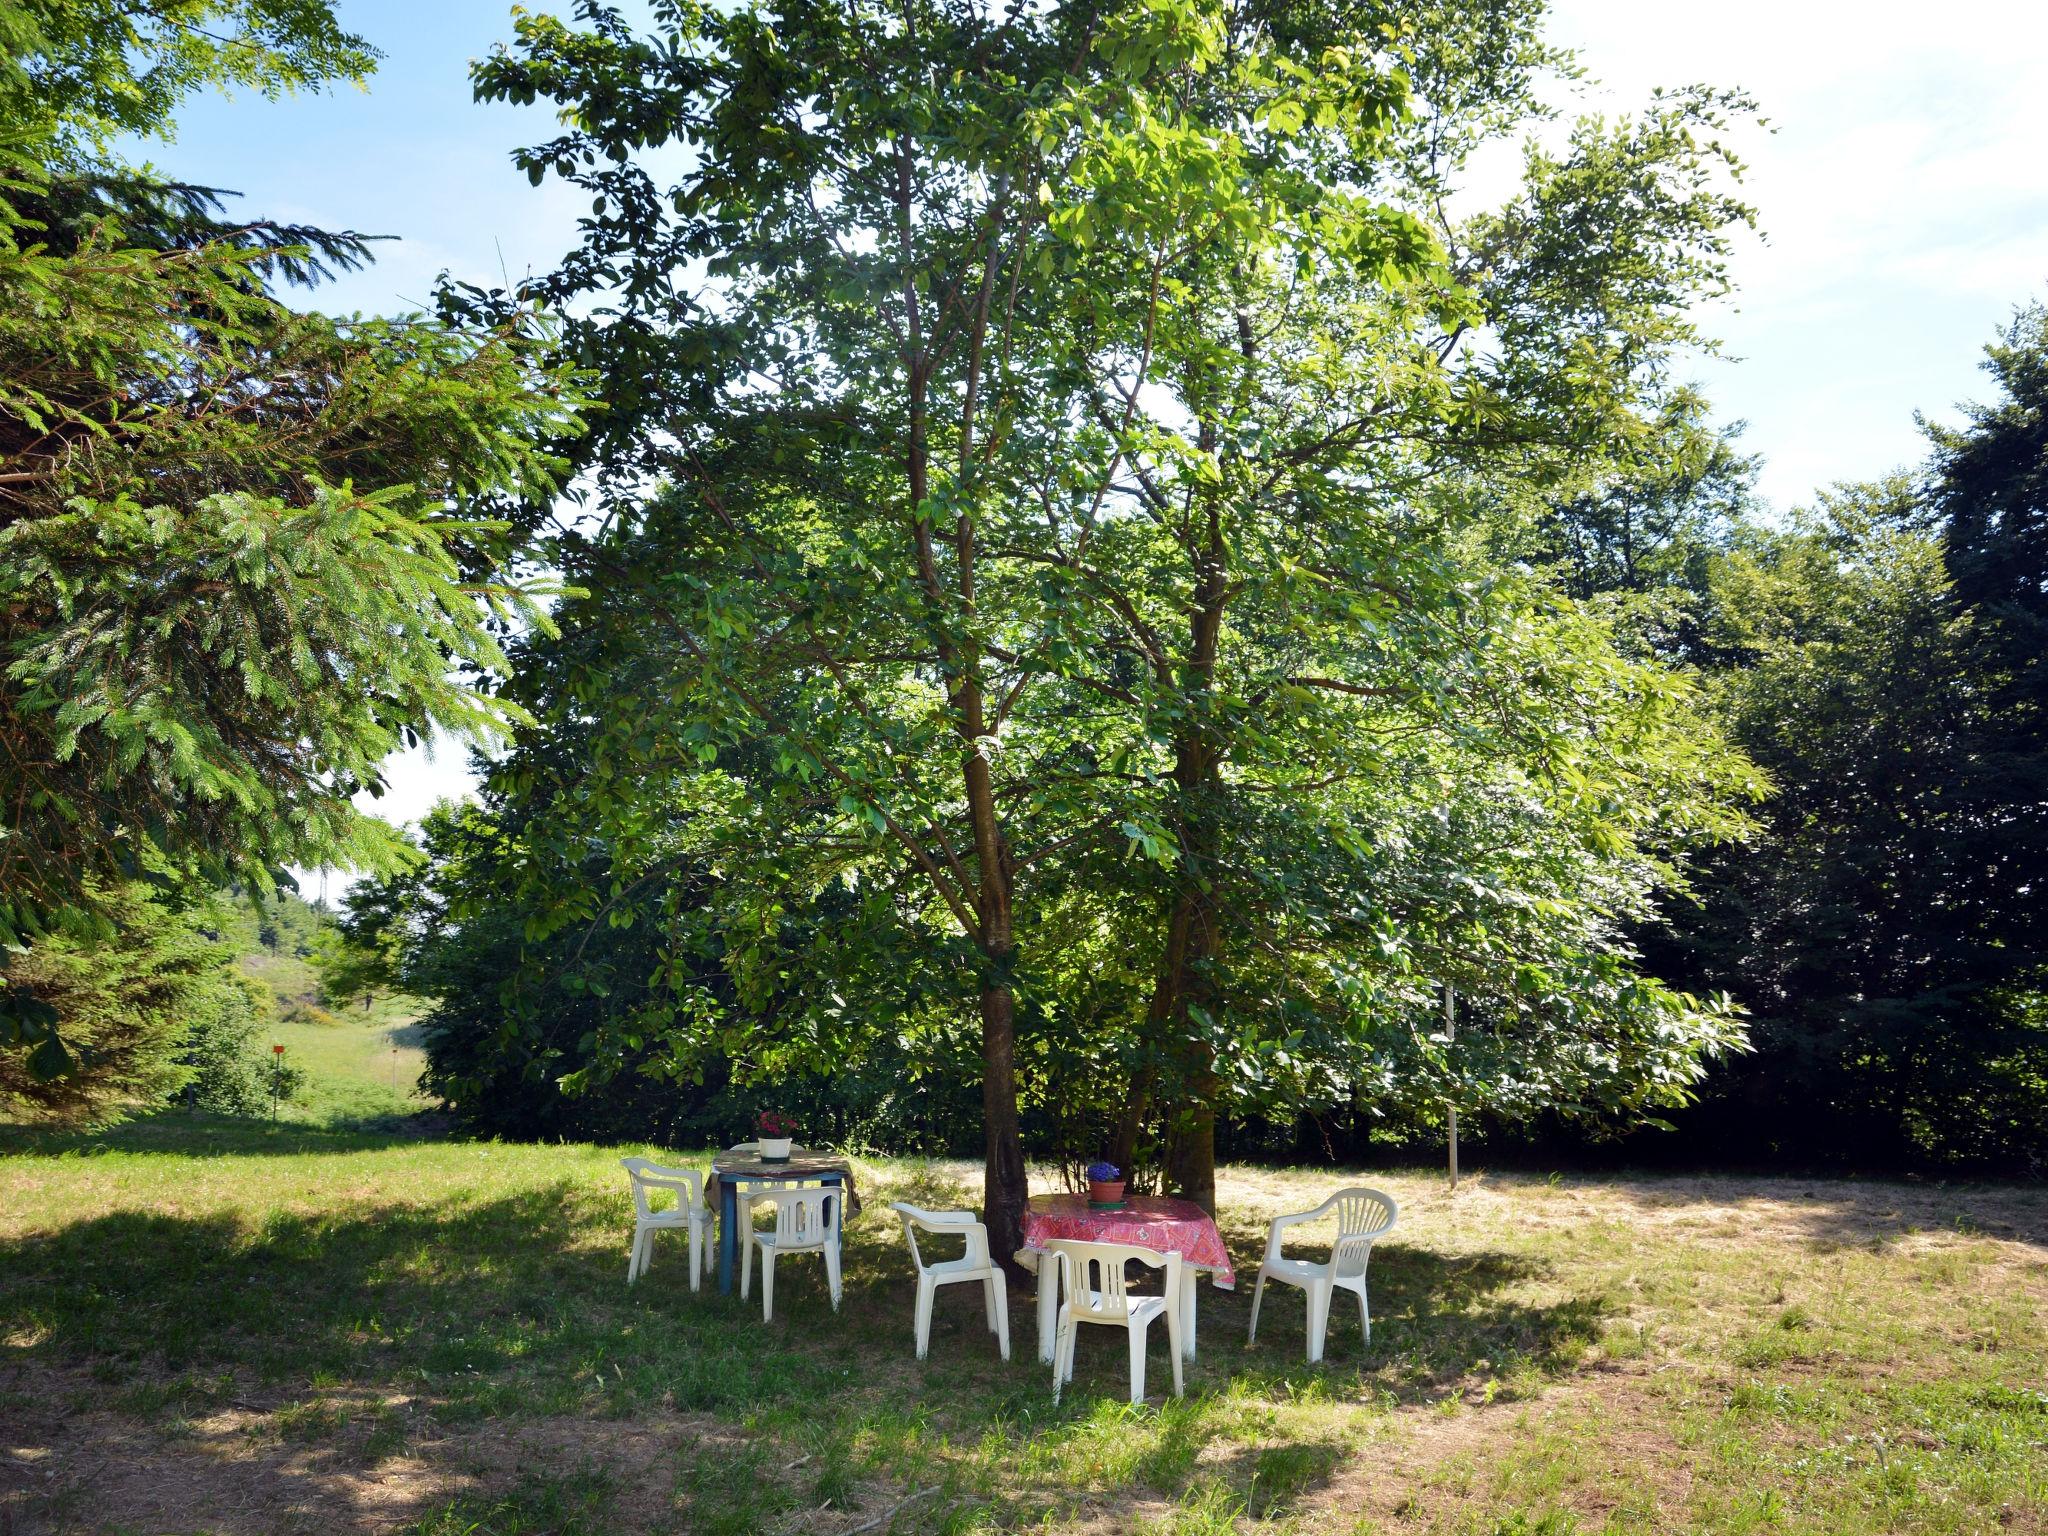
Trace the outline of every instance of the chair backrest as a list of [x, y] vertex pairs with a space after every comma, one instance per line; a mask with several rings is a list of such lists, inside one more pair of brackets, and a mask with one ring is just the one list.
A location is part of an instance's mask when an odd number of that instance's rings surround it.
[[1363, 1271], [1372, 1241], [1394, 1227], [1398, 1218], [1398, 1208], [1392, 1197], [1375, 1189], [1359, 1186], [1342, 1189], [1324, 1202], [1323, 1213], [1335, 1213], [1339, 1229], [1332, 1257], [1338, 1275], [1352, 1275]]
[[637, 1214], [643, 1218], [657, 1214], [652, 1198], [654, 1191], [666, 1190], [675, 1194], [677, 1210], [687, 1211], [703, 1208], [702, 1175], [697, 1170], [666, 1167], [643, 1157], [629, 1157], [620, 1161], [629, 1176]]
[[935, 1233], [964, 1236], [966, 1243], [965, 1258], [984, 1265], [988, 1262], [987, 1231], [985, 1225], [968, 1212], [931, 1212], [900, 1202], [892, 1202], [891, 1209], [898, 1212], [915, 1268], [921, 1272], [928, 1266], [921, 1253], [916, 1234], [919, 1227]]
[[1124, 1321], [1130, 1314], [1130, 1295], [1125, 1267], [1132, 1261], [1164, 1270], [1165, 1294], [1170, 1298], [1178, 1294], [1182, 1257], [1177, 1253], [1163, 1253], [1130, 1245], [1062, 1239], [1049, 1242], [1046, 1248], [1057, 1257], [1067, 1306], [1080, 1315], [1102, 1322]]
[[776, 1210], [775, 1241], [779, 1248], [825, 1247], [837, 1238], [841, 1192], [836, 1186], [777, 1190], [772, 1197]]

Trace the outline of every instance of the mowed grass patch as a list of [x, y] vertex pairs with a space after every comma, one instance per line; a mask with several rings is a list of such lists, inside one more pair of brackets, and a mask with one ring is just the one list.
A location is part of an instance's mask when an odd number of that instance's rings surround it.
[[274, 1019], [265, 1029], [264, 1042], [286, 1046], [286, 1060], [306, 1073], [298, 1096], [280, 1106], [280, 1120], [315, 1126], [354, 1124], [373, 1126], [427, 1109], [428, 1101], [417, 1090], [426, 1055], [417, 1042], [412, 1007], [380, 1006], [368, 1014], [353, 1008], [330, 1013], [328, 1023], [310, 1017]]
[[[772, 1325], [753, 1302], [688, 1290], [683, 1243], [666, 1235], [642, 1284], [624, 1286], [630, 1204], [616, 1158], [642, 1149], [415, 1141], [302, 1127], [211, 1126], [163, 1116], [98, 1138], [10, 1137], [0, 1168], [0, 1421], [7, 1508], [56, 1529], [795, 1532], [1156, 1531], [1198, 1532], [2029, 1531], [2047, 1530], [2048, 1198], [2042, 1192], [1798, 1181], [1486, 1178], [1449, 1197], [1432, 1175], [1231, 1169], [1221, 1181], [1221, 1220], [1243, 1282], [1235, 1294], [1202, 1287], [1199, 1357], [1177, 1402], [1159, 1329], [1143, 1407], [1127, 1403], [1122, 1339], [1083, 1334], [1076, 1381], [1055, 1409], [1026, 1292], [1012, 1295], [1013, 1361], [1001, 1363], [967, 1287], [941, 1294], [930, 1360], [912, 1359], [910, 1268], [886, 1200], [971, 1205], [979, 1171], [958, 1163], [862, 1162], [863, 1215], [847, 1228], [846, 1304], [833, 1314], [816, 1260], [785, 1261]], [[1269, 1290], [1256, 1347], [1244, 1337], [1264, 1221], [1355, 1177], [1390, 1189], [1404, 1205], [1401, 1229], [1374, 1254], [1372, 1344], [1352, 1311], [1334, 1309], [1327, 1363], [1306, 1365], [1301, 1293]]]

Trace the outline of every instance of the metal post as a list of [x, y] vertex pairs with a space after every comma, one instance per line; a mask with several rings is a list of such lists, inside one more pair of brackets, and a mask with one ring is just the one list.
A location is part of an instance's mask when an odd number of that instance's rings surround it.
[[[1459, 1179], [1458, 1140], [1458, 1112], [1455, 1100], [1451, 1100], [1448, 1116], [1449, 1146], [1448, 1168], [1450, 1189], [1455, 1192]], [[1454, 989], [1447, 982], [1444, 986], [1443, 1003], [1447, 1041], [1455, 1046], [1456, 1027]]]

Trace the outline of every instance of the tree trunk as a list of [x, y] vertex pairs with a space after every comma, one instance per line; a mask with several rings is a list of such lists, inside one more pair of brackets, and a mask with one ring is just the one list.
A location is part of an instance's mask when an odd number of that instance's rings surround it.
[[[1027, 1193], [1015, 1081], [1015, 998], [1008, 978], [1015, 950], [1013, 908], [1014, 873], [982, 741], [988, 729], [978, 649], [953, 643], [942, 624], [934, 633], [955, 725], [963, 744], [963, 787], [974, 840], [977, 883], [973, 936], [987, 965], [979, 996], [983, 1030], [985, 1153], [983, 1217], [995, 1259], [1011, 1274], [1021, 1274], [1014, 1257], [1020, 1245]], [[919, 293], [912, 277], [913, 166], [907, 139], [899, 139], [897, 196], [909, 393], [908, 487], [919, 579], [938, 612], [954, 601], [967, 616], [975, 611], [975, 526], [964, 505], [954, 526], [955, 592], [947, 595], [934, 550], [934, 531], [929, 518], [930, 471], [926, 392], [933, 360], [925, 350]], [[961, 466], [964, 473], [971, 460], [988, 300], [994, 286], [993, 241], [982, 281], [980, 311], [971, 328], [969, 359], [960, 423]]]
[[1167, 1186], [1175, 1196], [1195, 1202], [1213, 1217], [1216, 1209], [1215, 1180], [1215, 1113], [1212, 1076], [1209, 1093], [1194, 1092], [1168, 1137], [1165, 1160]]
[[1212, 965], [1219, 952], [1214, 879], [1220, 844], [1221, 755], [1205, 705], [1211, 690], [1227, 596], [1220, 543], [1212, 521], [1210, 546], [1200, 566], [1186, 672], [1198, 701], [1177, 738], [1175, 773], [1181, 822], [1181, 857], [1176, 898], [1147, 1023], [1158, 1026], [1151, 1038], [1164, 1041], [1172, 1090], [1167, 1105], [1162, 1187], [1215, 1213], [1215, 1099], [1219, 1086], [1211, 1043], [1190, 1026], [1190, 1005], [1208, 1007], [1213, 997]]
[[985, 1147], [984, 1191], [982, 1217], [988, 1229], [991, 1255], [1012, 1275], [1020, 1273], [1014, 1256], [1022, 1244], [1027, 1189], [1014, 1075], [1014, 996], [1007, 985], [984, 986], [980, 1000], [983, 1036]]
[[1191, 1028], [1190, 1005], [1206, 1006], [1211, 992], [1208, 971], [1217, 949], [1213, 910], [1197, 879], [1189, 879], [1176, 901], [1167, 954], [1155, 992], [1153, 1008], [1166, 1026], [1172, 1061], [1170, 1070], [1176, 1092], [1168, 1108], [1164, 1149], [1162, 1187], [1169, 1193], [1195, 1202], [1215, 1214], [1214, 1099], [1219, 1086], [1211, 1045]]

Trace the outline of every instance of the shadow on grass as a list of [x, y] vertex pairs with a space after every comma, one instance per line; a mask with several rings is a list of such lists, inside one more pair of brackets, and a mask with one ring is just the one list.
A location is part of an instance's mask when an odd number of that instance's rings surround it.
[[298, 1156], [310, 1153], [362, 1151], [411, 1144], [446, 1132], [446, 1116], [386, 1114], [331, 1118], [317, 1123], [207, 1114], [168, 1109], [99, 1129], [68, 1129], [16, 1124], [0, 1125], [0, 1155], [91, 1156], [110, 1153], [163, 1154], [185, 1157], [236, 1156]]
[[[1201, 1287], [1200, 1351], [1183, 1402], [1161, 1399], [1172, 1378], [1163, 1328], [1156, 1328], [1147, 1373], [1156, 1408], [1129, 1409], [1126, 1349], [1110, 1329], [1082, 1341], [1075, 1380], [1056, 1409], [1024, 1289], [1011, 1295], [1012, 1361], [1001, 1363], [969, 1287], [941, 1291], [929, 1361], [911, 1358], [911, 1275], [888, 1199], [958, 1207], [964, 1191], [939, 1169], [909, 1167], [872, 1188], [869, 1214], [847, 1228], [845, 1304], [831, 1311], [820, 1263], [795, 1259], [779, 1268], [775, 1322], [762, 1321], [759, 1301], [688, 1290], [684, 1243], [664, 1235], [651, 1273], [635, 1288], [623, 1284], [631, 1212], [625, 1191], [569, 1178], [507, 1192], [483, 1188], [408, 1204], [403, 1163], [372, 1160], [328, 1211], [264, 1209], [260, 1163], [251, 1168], [251, 1200], [233, 1216], [130, 1208], [0, 1244], [0, 1366], [11, 1380], [89, 1381], [90, 1404], [150, 1427], [229, 1404], [267, 1413], [271, 1435], [299, 1435], [359, 1464], [396, 1454], [407, 1438], [336, 1404], [404, 1402], [443, 1433], [548, 1418], [668, 1424], [671, 1438], [717, 1434], [757, 1446], [677, 1479], [694, 1529], [750, 1531], [771, 1503], [839, 1507], [876, 1478], [907, 1490], [942, 1482], [932, 1509], [981, 1501], [1039, 1508], [1130, 1488], [1173, 1499], [1200, 1485], [1257, 1516], [1281, 1515], [1328, 1484], [1344, 1453], [1331, 1424], [1275, 1418], [1292, 1409], [1440, 1401], [1477, 1375], [1568, 1369], [1600, 1327], [1598, 1297], [1539, 1304], [1509, 1293], [1543, 1277], [1541, 1266], [1505, 1253], [1444, 1254], [1388, 1243], [1373, 1255], [1374, 1338], [1362, 1342], [1356, 1311], [1335, 1313], [1324, 1364], [1304, 1361], [1305, 1304], [1299, 1291], [1269, 1288], [1256, 1345], [1246, 1343], [1252, 1268], [1234, 1294]], [[33, 1414], [20, 1443], [92, 1433]], [[319, 1135], [300, 1150], [390, 1145], [391, 1141]], [[676, 1414], [710, 1414], [718, 1424], [680, 1428]], [[136, 1127], [125, 1150], [151, 1150], [149, 1133]]]

